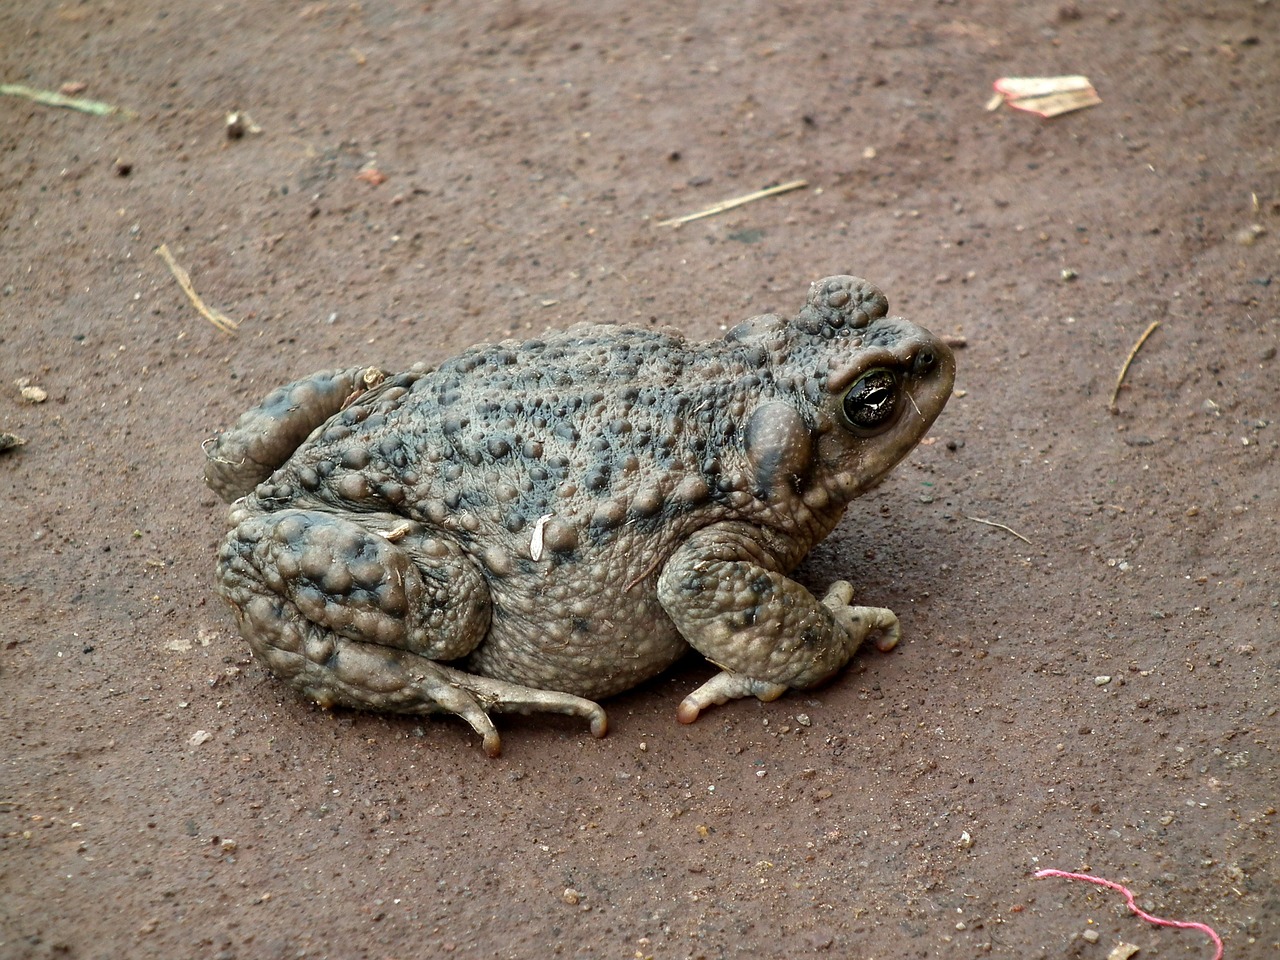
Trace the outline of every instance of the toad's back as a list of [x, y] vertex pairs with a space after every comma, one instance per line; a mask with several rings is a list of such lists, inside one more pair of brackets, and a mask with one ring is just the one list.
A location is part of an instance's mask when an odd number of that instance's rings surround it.
[[[721, 340], [690, 347], [675, 335], [585, 325], [540, 340], [475, 347], [428, 373], [393, 376], [333, 417], [257, 494], [260, 500], [280, 505], [311, 501], [336, 508], [393, 511], [442, 528], [468, 541], [519, 538], [528, 543], [540, 518], [573, 519], [595, 544], [609, 541], [609, 533], [630, 522], [651, 536], [678, 515], [718, 502], [749, 485], [740, 455], [740, 433], [750, 406], [768, 400], [777, 390], [764, 348]], [[545, 537], [548, 551], [561, 552], [561, 538]]]

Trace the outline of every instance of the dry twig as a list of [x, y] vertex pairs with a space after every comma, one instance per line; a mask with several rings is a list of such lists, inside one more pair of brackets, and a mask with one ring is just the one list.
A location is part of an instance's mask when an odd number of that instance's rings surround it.
[[807, 187], [808, 181], [801, 179], [770, 187], [737, 197], [718, 202], [698, 212], [658, 222], [656, 226], [675, 226], [703, 218], [715, 215], [754, 201]]
[[166, 244], [161, 244], [155, 252], [164, 260], [183, 291], [200, 313], [216, 327], [225, 333], [232, 334], [236, 332], [239, 323], [219, 311], [207, 306], [194, 289], [187, 271], [176, 262]]
[[1015, 530], [1005, 524], [990, 520], [966, 515], [965, 519], [1004, 530], [1030, 546], [1032, 542], [1029, 539]]
[[1138, 352], [1146, 341], [1160, 325], [1160, 321], [1152, 321], [1131, 349], [1119, 373], [1109, 404], [1109, 410], [1113, 413], [1118, 411], [1117, 400], [1124, 380], [1130, 367]]

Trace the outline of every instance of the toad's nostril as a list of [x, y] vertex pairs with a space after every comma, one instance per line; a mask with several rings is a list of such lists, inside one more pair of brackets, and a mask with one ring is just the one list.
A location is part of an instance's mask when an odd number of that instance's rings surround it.
[[912, 364], [912, 371], [915, 376], [923, 376], [933, 371], [938, 365], [938, 357], [936, 352], [930, 347], [925, 347], [918, 352]]

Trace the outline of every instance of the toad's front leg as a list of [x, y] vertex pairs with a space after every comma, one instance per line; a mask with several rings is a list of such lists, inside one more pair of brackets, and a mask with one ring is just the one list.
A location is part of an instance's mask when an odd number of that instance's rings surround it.
[[587, 718], [596, 737], [605, 735], [605, 713], [596, 703], [563, 693], [538, 690], [467, 673], [436, 662], [461, 658], [484, 639], [490, 623], [490, 600], [480, 572], [455, 543], [403, 518], [379, 514], [354, 514], [349, 518], [296, 509], [261, 514], [238, 504], [238, 521], [224, 542], [218, 560], [219, 591], [232, 607], [243, 636], [270, 670], [321, 705], [415, 714], [446, 712], [462, 717], [483, 739], [486, 753], [497, 755], [501, 742], [488, 713], [547, 711]]
[[852, 587], [844, 581], [834, 583], [822, 601], [778, 570], [774, 560], [759, 542], [759, 533], [730, 525], [712, 526], [694, 535], [669, 559], [658, 581], [659, 599], [688, 643], [723, 670], [683, 700], [677, 714], [681, 723], [692, 723], [707, 706], [750, 695], [768, 702], [790, 688], [805, 689], [824, 681], [843, 667], [869, 634], [880, 633], [876, 645], [883, 651], [894, 647], [899, 636], [898, 618], [888, 609], [851, 605]]

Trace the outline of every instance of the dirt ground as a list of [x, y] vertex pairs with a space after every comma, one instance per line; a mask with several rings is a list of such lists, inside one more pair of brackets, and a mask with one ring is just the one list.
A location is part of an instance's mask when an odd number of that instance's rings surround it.
[[[92, 958], [747, 957], [1106, 957], [1123, 940], [1147, 958], [1211, 958], [1205, 934], [1144, 925], [1107, 889], [1031, 875], [1043, 867], [1085, 871], [1128, 884], [1148, 911], [1215, 926], [1230, 958], [1275, 957], [1280, 944], [1277, 846], [1280, 484], [1280, 3], [1258, 0], [725, 3], [321, 2], [175, 4], [156, 0], [25, 0], [0, 7], [0, 81], [50, 89], [80, 81], [87, 96], [137, 112], [102, 117], [0, 96], [0, 429], [27, 442], [0, 455], [5, 516], [0, 544], [0, 956]], [[754, 313], [796, 310], [812, 279], [846, 271], [873, 279], [900, 314], [964, 340], [956, 394], [927, 441], [800, 568], [806, 584], [851, 578], [865, 601], [899, 610], [906, 638], [891, 655], [869, 650], [829, 686], [767, 704], [738, 701], [681, 728], [673, 708], [711, 669], [699, 658], [608, 704], [612, 733], [598, 742], [570, 718], [501, 718], [505, 755], [489, 761], [463, 723], [323, 712], [293, 695], [250, 658], [211, 584], [226, 509], [201, 485], [201, 443], [277, 384], [325, 366], [436, 361], [468, 344], [588, 320], [673, 325], [705, 338]], [[1104, 104], [1050, 121], [985, 104], [997, 76], [1087, 73]], [[675, 229], [657, 221], [797, 177], [810, 186]], [[165, 242], [210, 303], [243, 323], [229, 336], [199, 316], [154, 250]], [[1126, 353], [1158, 321], [1130, 369], [1113, 414], [1108, 402]], [[250, 130], [228, 140], [227, 111], [248, 111]]]

